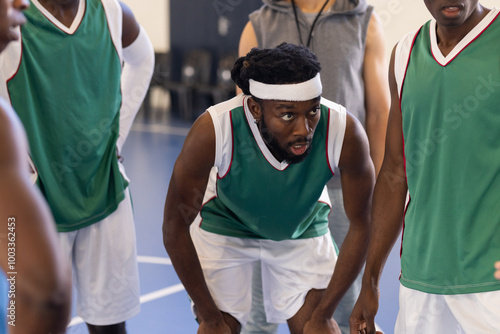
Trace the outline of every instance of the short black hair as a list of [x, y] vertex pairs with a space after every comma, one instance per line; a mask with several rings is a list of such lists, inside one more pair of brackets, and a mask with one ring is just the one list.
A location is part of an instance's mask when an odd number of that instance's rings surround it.
[[287, 43], [283, 43], [272, 49], [265, 49], [253, 48], [246, 56], [238, 58], [235, 63], [231, 72], [232, 79], [246, 95], [251, 95], [249, 89], [249, 79], [269, 84], [288, 84], [304, 82], [316, 76], [320, 72], [321, 67], [315, 54], [306, 47]]

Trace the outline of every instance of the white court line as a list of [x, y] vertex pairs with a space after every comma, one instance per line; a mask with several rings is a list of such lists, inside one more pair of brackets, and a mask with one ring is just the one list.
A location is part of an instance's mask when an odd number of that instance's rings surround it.
[[[140, 297], [140, 302], [141, 304], [149, 302], [169, 295], [185, 290], [184, 286], [180, 283], [175, 285], [164, 288], [147, 294]], [[70, 323], [67, 328], [83, 323], [83, 319], [77, 316], [77, 317], [72, 318]]]
[[170, 258], [159, 257], [147, 256], [137, 256], [137, 258], [138, 262], [143, 263], [157, 264], [172, 265]]
[[132, 126], [132, 131], [145, 132], [165, 134], [172, 135], [185, 136], [189, 133], [189, 128], [177, 127], [168, 126], [159, 124], [134, 123]]
[[[181, 283], [161, 289], [160, 289], [144, 295], [140, 297], [140, 302], [141, 304], [161, 298], [181, 291], [186, 290]], [[172, 264], [170, 259], [161, 257], [145, 256], [137, 256], [138, 262], [143, 263], [157, 264], [170, 265]], [[77, 317], [72, 318], [70, 324], [69, 322], [68, 328], [82, 323], [84, 322], [83, 319], [77, 316]]]

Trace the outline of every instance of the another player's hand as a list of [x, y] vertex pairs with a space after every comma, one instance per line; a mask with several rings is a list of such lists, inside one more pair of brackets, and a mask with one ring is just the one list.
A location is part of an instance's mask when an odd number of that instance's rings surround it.
[[378, 290], [372, 288], [368, 288], [363, 285], [361, 292], [349, 319], [350, 329], [350, 334], [383, 334], [380, 332], [376, 331], [374, 318], [378, 310]]
[[333, 318], [323, 319], [325, 318], [320, 319], [313, 317], [308, 321], [307, 321], [304, 327], [303, 334], [341, 334], [341, 331], [338, 325]]
[[495, 278], [499, 280], [500, 280], [500, 261], [499, 261], [495, 263], [496, 272], [495, 273]]
[[223, 321], [221, 322], [216, 322], [212, 321], [212, 322], [201, 321], [198, 329], [197, 334], [232, 334], [230, 327]]

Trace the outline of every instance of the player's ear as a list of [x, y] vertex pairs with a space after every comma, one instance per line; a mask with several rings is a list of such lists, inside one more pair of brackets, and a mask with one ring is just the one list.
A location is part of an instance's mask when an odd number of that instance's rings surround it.
[[248, 100], [248, 105], [249, 109], [255, 120], [259, 121], [262, 118], [263, 112], [261, 104], [256, 101], [251, 97]]

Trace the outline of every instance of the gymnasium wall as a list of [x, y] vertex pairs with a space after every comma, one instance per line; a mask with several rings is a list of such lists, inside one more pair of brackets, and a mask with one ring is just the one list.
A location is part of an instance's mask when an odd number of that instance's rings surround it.
[[[387, 46], [387, 53], [390, 54], [390, 50], [403, 34], [415, 29], [431, 17], [422, 0], [369, 0], [380, 17], [386, 34]], [[178, 29], [186, 29], [183, 27], [170, 26], [170, 15], [189, 21], [186, 17], [179, 17], [176, 12], [171, 10], [171, 2], [180, 0], [121, 0], [132, 8], [138, 20], [144, 27], [148, 33], [157, 51], [165, 51], [170, 49], [171, 42], [170, 31], [174, 32]], [[201, 14], [208, 17], [223, 12], [239, 16], [238, 20], [246, 21], [247, 17], [243, 7], [252, 8], [259, 8], [261, 0], [181, 0], [193, 11], [193, 15]], [[487, 7], [500, 6], [500, 0], [481, 0], [481, 3]], [[207, 25], [208, 19], [198, 23]]]

